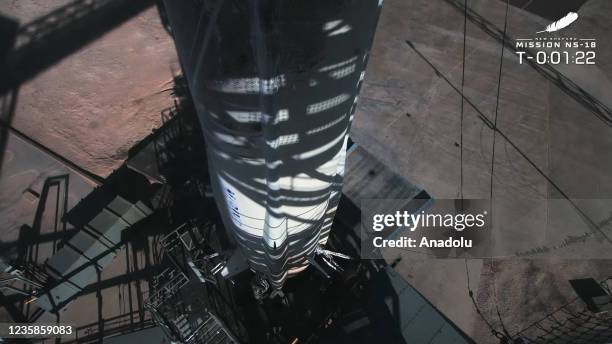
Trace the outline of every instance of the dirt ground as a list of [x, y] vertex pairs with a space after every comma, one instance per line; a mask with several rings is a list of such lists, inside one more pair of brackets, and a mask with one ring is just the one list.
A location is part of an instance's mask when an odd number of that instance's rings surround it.
[[[157, 9], [151, 7], [48, 69], [20, 87], [12, 126], [95, 174], [105, 176], [120, 165], [127, 156], [127, 150], [135, 143], [142, 139], [161, 123], [160, 112], [173, 104], [170, 90], [172, 86], [173, 73], [179, 71], [174, 45], [171, 38], [161, 25]], [[69, 1], [31, 1], [0, 2], [0, 11], [26, 23]]]

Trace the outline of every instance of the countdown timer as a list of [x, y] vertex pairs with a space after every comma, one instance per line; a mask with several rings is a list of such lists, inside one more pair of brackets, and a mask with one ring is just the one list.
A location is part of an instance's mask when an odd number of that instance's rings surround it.
[[594, 51], [576, 51], [572, 52], [564, 51], [538, 51], [534, 56], [525, 51], [516, 51], [516, 53], [519, 57], [519, 63], [522, 64], [525, 60], [534, 61], [539, 64], [567, 64], [586, 65], [595, 64], [596, 52]]
[[549, 64], [553, 65], [562, 64], [587, 65], [594, 65], [596, 60], [596, 53], [597, 43], [595, 39], [590, 38], [557, 37], [555, 38], [542, 38], [518, 39], [515, 44], [516, 52], [518, 56], [520, 65], [525, 62], [541, 64]]

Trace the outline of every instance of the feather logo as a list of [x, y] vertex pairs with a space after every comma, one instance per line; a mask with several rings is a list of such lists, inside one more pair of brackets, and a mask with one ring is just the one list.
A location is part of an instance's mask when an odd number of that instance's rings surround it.
[[548, 25], [545, 30], [539, 31], [536, 33], [550, 32], [554, 32], [562, 29], [568, 26], [578, 19], [578, 14], [574, 12], [569, 12], [567, 15], [560, 19]]

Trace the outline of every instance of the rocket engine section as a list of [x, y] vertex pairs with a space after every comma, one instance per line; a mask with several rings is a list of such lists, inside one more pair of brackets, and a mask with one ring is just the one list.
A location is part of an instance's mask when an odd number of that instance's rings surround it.
[[341, 192], [348, 135], [383, 0], [165, 0], [166, 11], [179, 56], [198, 114], [207, 144], [209, 167], [216, 201], [224, 221], [253, 270], [262, 273], [275, 288], [281, 288], [287, 277], [306, 268], [318, 248], [326, 244]]

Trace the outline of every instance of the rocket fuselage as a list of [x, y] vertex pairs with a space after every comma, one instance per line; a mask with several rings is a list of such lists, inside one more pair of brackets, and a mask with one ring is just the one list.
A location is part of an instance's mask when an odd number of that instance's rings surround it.
[[173, 1], [165, 0], [165, 6], [179, 56], [203, 130], [207, 144], [210, 173], [216, 200], [226, 226], [233, 236], [252, 269], [265, 275], [273, 286], [280, 287], [288, 276], [304, 269], [318, 246], [326, 243], [341, 192], [347, 137], [383, 0], [261, 0]]

